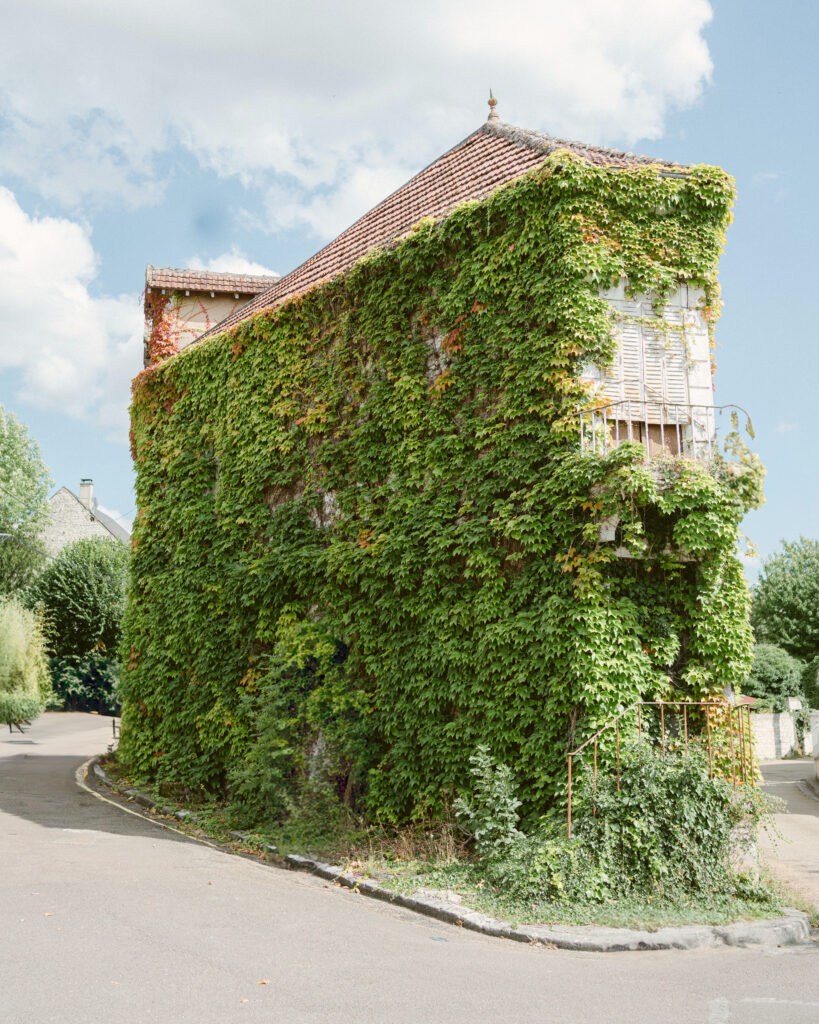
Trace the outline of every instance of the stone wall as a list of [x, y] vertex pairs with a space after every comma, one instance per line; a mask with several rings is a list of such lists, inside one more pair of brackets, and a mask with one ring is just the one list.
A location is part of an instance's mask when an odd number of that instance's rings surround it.
[[[751, 719], [754, 737], [754, 752], [760, 760], [776, 759], [785, 757], [797, 751], [797, 737], [793, 711], [779, 713], [756, 712], [751, 714]], [[819, 751], [819, 712], [811, 712], [811, 729], [806, 731], [804, 753], [809, 755]]]

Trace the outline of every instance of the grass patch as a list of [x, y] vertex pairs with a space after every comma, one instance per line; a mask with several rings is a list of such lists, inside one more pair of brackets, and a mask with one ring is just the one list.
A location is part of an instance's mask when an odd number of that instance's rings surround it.
[[[260, 853], [263, 844], [273, 844], [282, 856], [293, 853], [334, 864], [361, 878], [371, 878], [392, 892], [410, 895], [421, 889], [459, 896], [461, 906], [513, 924], [594, 925], [651, 930], [693, 924], [723, 925], [742, 920], [764, 919], [779, 915], [787, 905], [807, 912], [814, 927], [819, 926], [819, 911], [776, 881], [766, 877], [760, 885], [750, 886], [747, 896], [631, 896], [614, 899], [587, 898], [568, 901], [519, 898], [486, 879], [486, 866], [470, 852], [463, 831], [452, 823], [426, 822], [399, 828], [366, 825], [336, 804], [332, 808], [309, 806], [280, 825], [240, 829], [250, 840], [242, 845], [229, 835], [237, 827], [233, 808], [213, 800], [172, 800], [155, 788], [147, 791], [171, 812], [181, 808], [195, 813], [196, 824], [174, 821], [174, 827], [243, 852]], [[105, 760], [105, 769], [121, 790], [136, 787], [113, 756]]]
[[694, 924], [724, 925], [741, 920], [769, 918], [782, 912], [785, 904], [775, 891], [746, 898], [729, 897], [709, 900], [699, 897], [682, 898], [633, 896], [603, 901], [583, 901], [562, 902], [551, 900], [522, 900], [487, 883], [479, 863], [459, 861], [436, 865], [408, 862], [368, 862], [362, 866], [362, 874], [379, 878], [384, 886], [398, 892], [409, 894], [421, 888], [458, 894], [462, 906], [514, 924], [593, 925], [654, 930], [664, 927]]

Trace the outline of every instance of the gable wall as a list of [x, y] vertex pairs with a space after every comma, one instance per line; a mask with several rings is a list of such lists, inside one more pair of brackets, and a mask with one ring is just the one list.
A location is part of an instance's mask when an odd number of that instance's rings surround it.
[[83, 538], [98, 537], [113, 539], [108, 530], [92, 517], [91, 513], [66, 489], [62, 487], [50, 500], [50, 520], [42, 536], [48, 554], [54, 558], [66, 545]]
[[204, 332], [217, 324], [249, 301], [255, 295], [241, 294], [237, 300], [233, 294], [217, 294], [212, 299], [210, 292], [192, 292], [188, 295], [181, 295], [176, 302], [179, 330], [179, 349], [185, 348]]
[[[176, 311], [175, 331], [177, 348], [181, 350], [188, 347], [205, 332], [248, 303], [257, 293], [238, 293], [239, 297], [235, 298], [236, 293], [216, 293], [212, 299], [210, 291], [189, 291], [188, 295], [180, 293], [173, 298], [168, 308]], [[151, 334], [152, 320], [146, 315], [144, 330], [145, 346], [143, 356], [143, 366], [148, 367], [150, 360], [148, 345], [148, 340]]]

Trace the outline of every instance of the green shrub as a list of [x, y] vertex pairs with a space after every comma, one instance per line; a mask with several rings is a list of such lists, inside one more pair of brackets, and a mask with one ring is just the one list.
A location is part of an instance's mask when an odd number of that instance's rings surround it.
[[670, 753], [664, 758], [645, 744], [632, 744], [621, 749], [619, 790], [616, 777], [600, 776], [595, 794], [587, 774], [578, 806], [575, 832], [578, 842], [585, 846], [615, 892], [685, 894], [690, 892], [704, 895], [731, 892], [736, 882], [730, 864], [734, 829], [741, 824], [747, 825], [747, 838], [755, 833], [756, 824], [766, 806], [763, 796], [753, 785], [733, 787], [726, 779], [709, 777], [708, 760], [704, 752], [693, 747], [689, 753]]
[[54, 693], [67, 709], [112, 712], [119, 707], [118, 684], [119, 670], [117, 661], [130, 560], [129, 549], [121, 543], [103, 538], [85, 538], [66, 546], [40, 574], [28, 590], [26, 597], [30, 605], [42, 608], [50, 646], [54, 655], [51, 666]]
[[517, 827], [521, 802], [516, 795], [517, 789], [512, 771], [508, 766], [495, 764], [486, 746], [479, 746], [470, 760], [474, 791], [471, 799], [457, 798], [453, 805], [460, 825], [472, 839], [477, 855], [484, 857], [494, 857], [505, 853], [523, 836]]
[[30, 604], [41, 604], [44, 610], [50, 644], [56, 656], [82, 656], [94, 650], [107, 650], [115, 657], [121, 637], [121, 622], [127, 586], [129, 565], [129, 549], [121, 543], [103, 538], [85, 538], [67, 545], [39, 575], [30, 588], [27, 597]]
[[41, 712], [50, 695], [50, 690], [43, 636], [38, 616], [13, 599], [0, 600], [0, 721], [10, 725], [29, 721]]
[[11, 693], [0, 691], [0, 721], [11, 726], [30, 722], [41, 713], [44, 705], [40, 698], [34, 695], [19, 693]]
[[783, 649], [775, 645], [762, 643], [755, 646], [751, 671], [742, 689], [745, 695], [754, 697], [770, 706], [772, 711], [782, 711], [786, 709], [786, 701], [788, 697], [796, 697], [804, 700], [802, 685], [803, 666]]
[[65, 710], [98, 712], [104, 714], [119, 714], [120, 704], [118, 691], [119, 677], [119, 666], [117, 662], [98, 652], [92, 652], [84, 656], [72, 655], [51, 659], [50, 666], [53, 694]]
[[565, 819], [543, 819], [540, 828], [528, 835], [518, 832], [514, 803], [514, 780], [508, 767], [496, 765], [483, 750], [473, 757], [474, 792], [470, 800], [459, 802], [459, 818], [475, 837], [475, 850], [486, 878], [512, 896], [523, 899], [596, 901], [653, 896], [721, 898], [752, 888], [752, 883], [732, 871], [731, 855], [736, 843], [737, 826], [743, 825], [744, 841], [750, 843], [767, 808], [766, 797], [753, 787], [736, 787], [721, 779], [709, 779], [707, 758], [698, 750], [661, 756], [647, 744], [634, 743], [621, 746], [619, 789], [616, 777], [598, 776], [596, 793], [589, 773], [580, 773], [575, 793], [572, 839], [567, 836]]

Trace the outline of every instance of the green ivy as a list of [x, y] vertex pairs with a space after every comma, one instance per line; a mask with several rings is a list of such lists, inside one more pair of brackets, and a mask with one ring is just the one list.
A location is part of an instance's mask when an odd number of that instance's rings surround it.
[[[717, 693], [747, 677], [751, 644], [745, 584], [735, 554], [740, 519], [759, 496], [760, 468], [739, 442], [711, 472], [683, 458], [650, 471], [641, 446], [627, 443], [603, 459], [579, 452], [577, 410], [589, 397], [578, 376], [583, 362], [609, 363], [616, 348], [609, 305], [597, 292], [624, 277], [635, 292], [650, 292], [659, 306], [681, 278], [705, 289], [705, 315], [712, 327], [720, 307], [716, 273], [733, 195], [731, 179], [717, 168], [695, 167], [683, 176], [664, 176], [657, 167], [599, 168], [563, 151], [484, 201], [463, 204], [441, 223], [426, 218], [402, 242], [371, 254], [347, 273], [145, 370], [135, 382], [132, 416], [139, 513], [134, 532], [133, 578], [125, 625], [122, 755], [134, 774], [216, 790], [242, 786], [267, 756], [274, 776], [295, 792], [318, 734], [332, 737], [336, 791], [371, 814], [396, 820], [445, 809], [469, 780], [469, 753], [482, 743], [516, 771], [524, 815], [537, 814], [564, 787], [565, 751], [640, 695]], [[631, 559], [598, 540], [598, 523], [615, 514]], [[327, 676], [329, 647], [346, 653]], [[315, 646], [294, 660], [293, 643]], [[299, 709], [298, 683], [311, 709]]]

